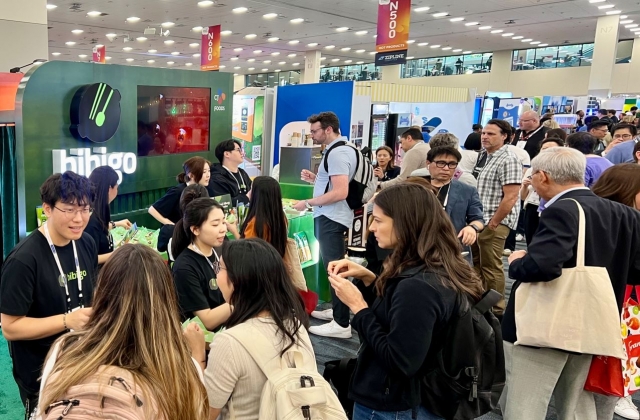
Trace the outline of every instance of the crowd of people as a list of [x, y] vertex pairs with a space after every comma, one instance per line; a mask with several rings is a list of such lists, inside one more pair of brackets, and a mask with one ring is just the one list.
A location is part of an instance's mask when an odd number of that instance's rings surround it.
[[[71, 172], [51, 175], [40, 188], [46, 223], [20, 242], [3, 263], [0, 284], [0, 317], [13, 361], [13, 372], [28, 418], [46, 419], [124, 409], [144, 418], [187, 419], [267, 419], [266, 410], [290, 404], [275, 398], [274, 370], [305, 372], [297, 386], [321, 385], [310, 334], [348, 340], [355, 329], [362, 344], [349, 385], [349, 408], [334, 404], [335, 397], [309, 398], [310, 393], [291, 396], [304, 418], [318, 418], [318, 409], [337, 418], [370, 419], [453, 419], [443, 407], [424, 397], [425, 376], [441, 369], [441, 354], [464, 307], [479, 304], [491, 289], [501, 295], [487, 308], [499, 327], [495, 338], [504, 350], [503, 366], [492, 366], [507, 373], [499, 406], [505, 420], [543, 420], [552, 395], [561, 419], [611, 420], [615, 411], [631, 419], [640, 417], [630, 400], [592, 394], [583, 389], [593, 356], [561, 347], [520, 345], [518, 331], [544, 326], [519, 323], [518, 292], [531, 284], [550, 283], [575, 265], [605, 267], [620, 315], [626, 286], [640, 281], [640, 153], [634, 125], [623, 122], [611, 127], [612, 142], [598, 154], [597, 120], [587, 132], [570, 133], [544, 126], [538, 114], [530, 111], [521, 114], [518, 131], [502, 120], [491, 120], [463, 142], [448, 132], [435, 135], [426, 144], [418, 127], [401, 134], [402, 164], [394, 167], [394, 149], [384, 146], [375, 151], [374, 174], [379, 192], [373, 197], [366, 252], [367, 268], [346, 258], [346, 238], [354, 213], [347, 201], [359, 159], [358, 150], [347, 146], [336, 115], [327, 111], [310, 117], [312, 140], [326, 149], [317, 173], [303, 169], [301, 179], [314, 185], [312, 198], [295, 203], [297, 211], [312, 209], [321, 258], [331, 285], [331, 309], [305, 308], [307, 289], [297, 256], [292, 254], [279, 184], [265, 175], [251, 180], [242, 169], [242, 144], [235, 140], [222, 141], [214, 150], [219, 166], [197, 156], [186, 160], [176, 185], [148, 209], [161, 225], [157, 249], [168, 251], [170, 266], [150, 247], [126, 244], [114, 250], [110, 229], [132, 225], [128, 220], [112, 221], [109, 205], [118, 194], [118, 175], [109, 167], [98, 168], [87, 178]], [[225, 218], [223, 207], [213, 197], [228, 194], [233, 203], [250, 206], [242, 226]], [[504, 255], [515, 283], [508, 302], [505, 298]], [[198, 323], [188, 322], [196, 317], [216, 336], [209, 345]], [[526, 251], [508, 247], [518, 239], [526, 240]], [[561, 317], [565, 301], [549, 301]], [[308, 314], [328, 323], [310, 326]]]

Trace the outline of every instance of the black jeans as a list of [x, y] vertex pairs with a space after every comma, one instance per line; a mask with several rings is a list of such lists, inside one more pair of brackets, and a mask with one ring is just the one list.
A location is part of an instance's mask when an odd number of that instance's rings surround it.
[[[326, 272], [330, 262], [339, 260], [345, 258], [346, 251], [345, 240], [348, 228], [341, 224], [331, 220], [325, 216], [317, 216], [314, 220], [315, 235], [319, 243], [320, 255]], [[340, 301], [337, 297], [334, 290], [330, 287], [332, 299], [333, 315], [334, 321], [341, 326], [345, 327], [349, 326], [349, 308]]]
[[18, 385], [19, 392], [20, 396], [22, 402], [25, 407], [25, 415], [24, 419], [27, 420], [30, 418], [31, 413], [35, 411], [38, 403], [38, 395], [29, 391]]

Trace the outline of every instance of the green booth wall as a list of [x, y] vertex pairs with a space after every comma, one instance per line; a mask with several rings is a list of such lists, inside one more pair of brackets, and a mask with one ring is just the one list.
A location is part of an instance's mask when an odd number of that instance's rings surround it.
[[[112, 204], [114, 218], [127, 218], [149, 228], [156, 228], [160, 226], [147, 212], [147, 208], [163, 195], [167, 188], [176, 184], [176, 175], [182, 171], [182, 163], [192, 156], [203, 156], [212, 162], [216, 161], [213, 151], [218, 143], [231, 137], [232, 119], [233, 77], [228, 73], [181, 70], [60, 61], [52, 61], [31, 69], [25, 76], [20, 84], [16, 100], [16, 160], [18, 195], [18, 224], [20, 238], [36, 228], [36, 207], [41, 205], [39, 188], [43, 181], [53, 173], [52, 150], [59, 149], [107, 147], [107, 153], [120, 152], [137, 154], [137, 86], [159, 86], [211, 88], [211, 102], [209, 151], [137, 158], [137, 170], [132, 174], [123, 174], [123, 180], [119, 187], [119, 194]], [[77, 140], [70, 132], [70, 113], [72, 98], [79, 87], [95, 83], [106, 83], [121, 93], [121, 116], [119, 126], [114, 136], [105, 143], [95, 143]], [[214, 103], [213, 98], [219, 91], [225, 94], [225, 100]]]

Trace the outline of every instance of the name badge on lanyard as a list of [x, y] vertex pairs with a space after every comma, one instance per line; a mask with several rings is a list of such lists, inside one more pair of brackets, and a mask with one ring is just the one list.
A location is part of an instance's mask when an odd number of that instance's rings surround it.
[[520, 149], [525, 149], [525, 147], [527, 143], [527, 141], [525, 140], [521, 140], [517, 142], [517, 147], [522, 148]]

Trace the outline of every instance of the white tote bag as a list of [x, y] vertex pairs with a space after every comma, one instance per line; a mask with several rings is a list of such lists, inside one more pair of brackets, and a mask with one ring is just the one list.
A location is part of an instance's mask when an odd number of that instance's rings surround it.
[[570, 199], [577, 204], [579, 212], [579, 225], [576, 268], [564, 268], [560, 277], [549, 282], [521, 283], [515, 293], [515, 318], [517, 333], [516, 345], [522, 345], [557, 349], [579, 353], [613, 357], [621, 359], [625, 357], [621, 345], [620, 314], [611, 282], [606, 267], [585, 267], [585, 217], [583, 209], [577, 201]]

